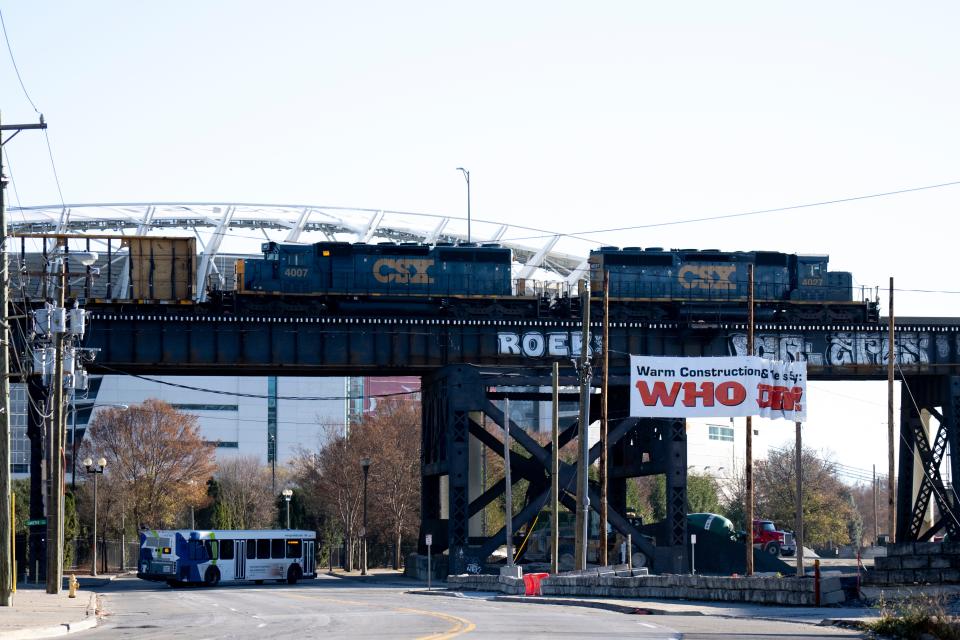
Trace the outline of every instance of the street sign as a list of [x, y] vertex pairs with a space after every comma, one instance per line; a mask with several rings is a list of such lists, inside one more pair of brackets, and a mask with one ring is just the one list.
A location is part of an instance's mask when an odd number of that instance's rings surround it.
[[47, 519], [43, 518], [41, 519], [37, 519], [27, 520], [26, 525], [28, 526], [32, 526], [47, 525]]
[[432, 534], [425, 534], [425, 542], [426, 546], [431, 546], [432, 544]]

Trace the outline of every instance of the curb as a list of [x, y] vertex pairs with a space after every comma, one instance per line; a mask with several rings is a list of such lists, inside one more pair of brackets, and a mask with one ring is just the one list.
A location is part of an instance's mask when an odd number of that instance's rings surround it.
[[[498, 595], [494, 592], [489, 592], [492, 596], [486, 599], [494, 601], [549, 605], [572, 606], [602, 610], [631, 615], [697, 616], [709, 616], [735, 619], [741, 616], [718, 613], [708, 613], [688, 610], [682, 611], [618, 604], [609, 602], [535, 596]], [[839, 618], [825, 618], [817, 622], [781, 617], [758, 616], [751, 619], [821, 626], [832, 626], [857, 630], [865, 630], [864, 624], [870, 619], [859, 620]], [[441, 590], [437, 591], [413, 590], [406, 592], [415, 595], [427, 595], [463, 598], [471, 598], [463, 592]]]

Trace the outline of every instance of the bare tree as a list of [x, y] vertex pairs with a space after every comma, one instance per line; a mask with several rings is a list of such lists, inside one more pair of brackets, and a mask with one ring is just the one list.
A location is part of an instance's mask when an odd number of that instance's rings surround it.
[[355, 444], [365, 456], [371, 459], [369, 492], [375, 499], [371, 510], [375, 515], [370, 528], [379, 532], [382, 539], [393, 546], [393, 569], [399, 569], [402, 555], [401, 549], [404, 536], [415, 536], [419, 513], [420, 469], [420, 440], [421, 420], [419, 403], [410, 400], [388, 399], [378, 403], [376, 414], [364, 418], [363, 422], [355, 431]]
[[110, 408], [99, 411], [90, 425], [88, 435], [82, 447], [82, 455], [97, 459], [102, 456], [107, 462], [100, 498], [123, 505], [127, 513], [132, 513], [138, 526], [161, 527], [173, 522], [186, 505], [204, 503], [206, 482], [214, 470], [214, 446], [201, 440], [196, 417], [180, 413], [162, 401], [151, 399], [139, 405], [133, 405], [126, 409]]
[[219, 463], [215, 476], [219, 490], [213, 515], [215, 529], [250, 529], [267, 528], [273, 524], [274, 516], [274, 500], [271, 494], [271, 481], [269, 469], [260, 463], [256, 457], [239, 457]]
[[363, 456], [354, 445], [353, 436], [343, 436], [339, 429], [329, 428], [327, 441], [316, 451], [302, 451], [294, 464], [297, 482], [304, 494], [308, 508], [329, 514], [339, 525], [348, 547], [346, 567], [348, 571], [353, 570], [353, 552], [362, 517], [362, 473], [360, 461]]

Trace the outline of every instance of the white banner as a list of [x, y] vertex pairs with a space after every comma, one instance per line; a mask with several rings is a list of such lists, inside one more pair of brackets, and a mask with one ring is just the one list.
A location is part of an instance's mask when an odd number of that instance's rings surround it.
[[651, 357], [631, 355], [630, 414], [636, 417], [731, 417], [758, 416], [775, 419], [780, 418], [792, 421], [805, 421], [806, 361], [784, 362], [744, 356], [732, 357]]

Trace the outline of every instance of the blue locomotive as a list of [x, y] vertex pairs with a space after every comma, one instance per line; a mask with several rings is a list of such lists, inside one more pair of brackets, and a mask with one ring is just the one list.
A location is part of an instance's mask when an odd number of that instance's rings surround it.
[[594, 297], [602, 295], [606, 271], [611, 300], [637, 302], [636, 311], [650, 319], [714, 318], [721, 319], [745, 317], [745, 303], [748, 298], [748, 265], [754, 264], [754, 299], [757, 320], [837, 322], [869, 322], [878, 318], [876, 303], [854, 300], [852, 275], [848, 272], [828, 271], [828, 256], [810, 256], [761, 251], [727, 252], [716, 250], [673, 249], [629, 247], [625, 248], [605, 247], [590, 253], [591, 286]]
[[262, 245], [263, 258], [240, 260], [237, 266], [238, 293], [323, 299], [324, 308], [352, 312], [367, 310], [416, 312], [458, 299], [480, 298], [487, 300], [512, 296], [511, 251], [498, 245], [430, 246], [418, 243], [384, 243], [374, 244], [335, 242], [323, 242], [307, 245], [267, 242]]

